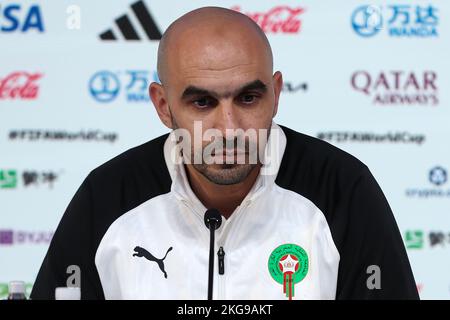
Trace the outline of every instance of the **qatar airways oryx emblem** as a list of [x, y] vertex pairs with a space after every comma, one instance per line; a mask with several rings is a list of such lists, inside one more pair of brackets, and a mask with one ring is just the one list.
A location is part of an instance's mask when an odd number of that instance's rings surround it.
[[294, 244], [283, 244], [272, 251], [268, 261], [268, 268], [271, 275], [274, 280], [283, 286], [283, 292], [291, 301], [294, 294], [294, 285], [298, 283], [304, 279], [308, 272], [309, 265], [308, 256], [305, 250], [299, 246]]

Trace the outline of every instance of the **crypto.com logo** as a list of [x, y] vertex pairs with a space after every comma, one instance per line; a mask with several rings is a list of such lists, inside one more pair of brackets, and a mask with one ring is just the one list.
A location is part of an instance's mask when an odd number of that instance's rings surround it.
[[446, 187], [448, 180], [448, 175], [447, 171], [444, 167], [440, 166], [434, 166], [429, 170], [428, 175], [428, 179], [429, 183], [433, 185], [433, 187], [423, 188], [413, 187], [415, 188], [408, 188], [406, 191], [406, 197], [429, 198], [450, 198], [450, 188]]
[[440, 186], [446, 183], [447, 181], [447, 171], [443, 168], [439, 166], [435, 166], [437, 167], [432, 168], [429, 173], [429, 181], [433, 184], [437, 186]]
[[[203, 130], [202, 121], [194, 121], [194, 126], [193, 137], [188, 130], [181, 128], [176, 129], [172, 131], [169, 137], [174, 147], [169, 151], [172, 162], [176, 164], [205, 164], [209, 165], [216, 164], [262, 164], [261, 175], [270, 175], [275, 173], [275, 168], [273, 160], [280, 158], [279, 153], [281, 148], [279, 146], [280, 140], [280, 129], [272, 127], [270, 131], [266, 129], [256, 129], [250, 128], [244, 131], [242, 128], [234, 129], [225, 129], [225, 136], [221, 130], [213, 128]], [[204, 142], [209, 142], [203, 149]], [[270, 144], [267, 142], [270, 138]]]

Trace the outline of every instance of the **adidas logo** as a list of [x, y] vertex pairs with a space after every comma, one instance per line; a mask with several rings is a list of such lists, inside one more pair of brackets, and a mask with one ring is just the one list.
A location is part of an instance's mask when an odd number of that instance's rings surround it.
[[[141, 24], [140, 25], [148, 39], [149, 40], [161, 40], [162, 35], [158, 27], [155, 23], [148, 9], [143, 1], [138, 1], [131, 5], [131, 8], [135, 16], [132, 17], [125, 14], [115, 19], [116, 26], [122, 35], [125, 40], [141, 40], [139, 33], [144, 34], [134, 27], [132, 21], [135, 17], [137, 19], [135, 23]], [[111, 41], [111, 40], [115, 41], [118, 40], [114, 31], [112, 27], [99, 35], [101, 40]]]

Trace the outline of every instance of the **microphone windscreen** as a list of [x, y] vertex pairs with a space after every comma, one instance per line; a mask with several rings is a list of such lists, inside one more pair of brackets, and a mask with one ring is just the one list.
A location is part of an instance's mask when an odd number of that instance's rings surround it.
[[216, 227], [213, 229], [218, 229], [220, 226], [222, 222], [222, 216], [218, 209], [213, 208], [209, 208], [205, 213], [204, 218], [205, 224], [209, 230], [212, 226]]

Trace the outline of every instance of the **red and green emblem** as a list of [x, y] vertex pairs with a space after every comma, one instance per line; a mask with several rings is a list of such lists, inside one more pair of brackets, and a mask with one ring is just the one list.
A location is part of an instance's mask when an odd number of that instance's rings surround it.
[[308, 256], [305, 250], [299, 246], [294, 244], [283, 244], [272, 251], [268, 263], [268, 268], [271, 275], [274, 280], [283, 286], [283, 292], [291, 301], [294, 294], [294, 285], [298, 283], [304, 279], [308, 272], [309, 265]]

